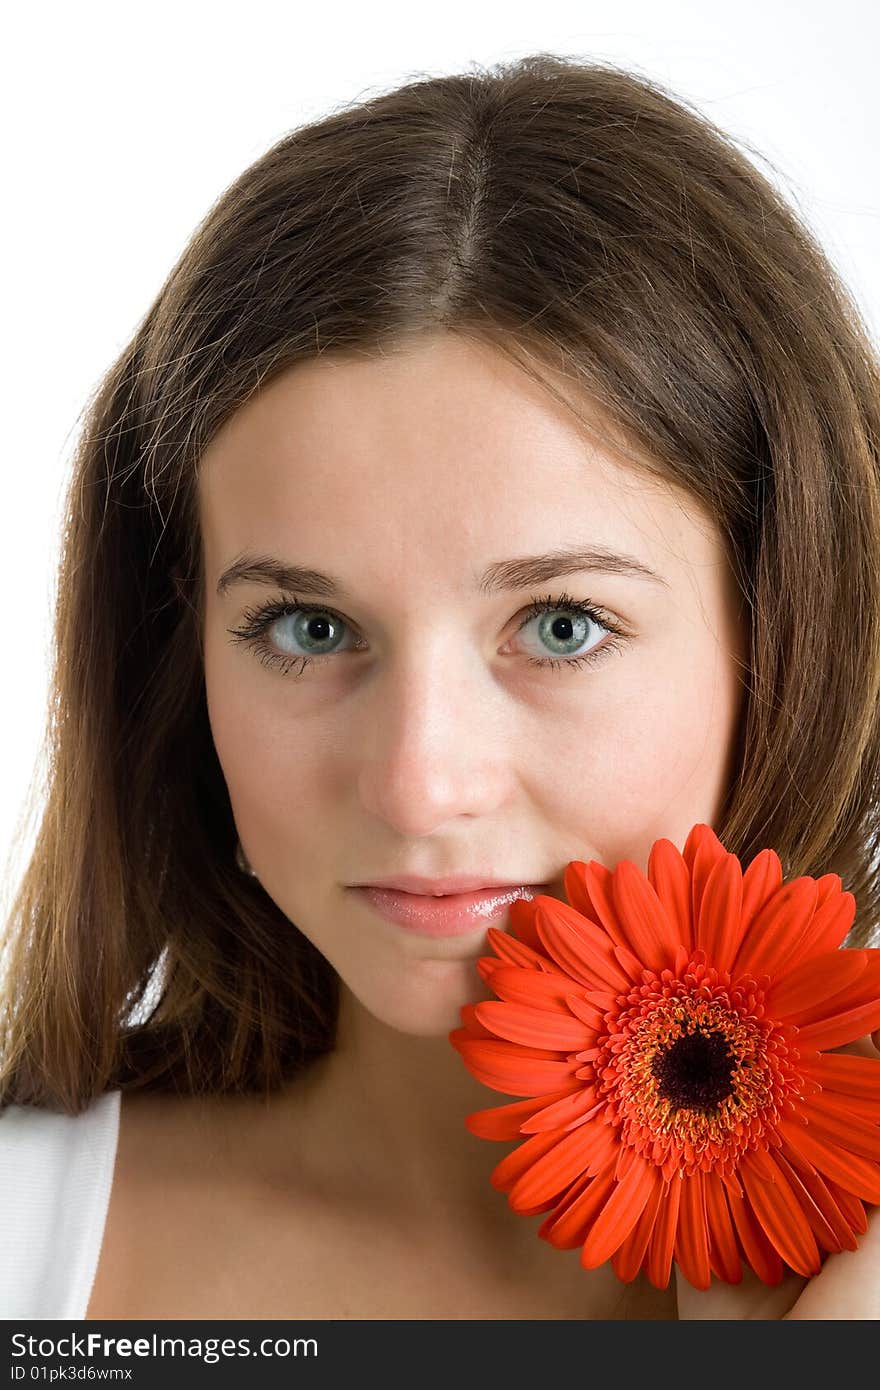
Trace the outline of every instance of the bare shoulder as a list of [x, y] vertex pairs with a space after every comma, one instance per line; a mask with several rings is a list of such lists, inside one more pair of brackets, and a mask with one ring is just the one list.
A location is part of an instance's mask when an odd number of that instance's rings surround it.
[[130, 1092], [121, 1095], [116, 1171], [113, 1178], [127, 1187], [135, 1183], [169, 1183], [187, 1178], [195, 1165], [203, 1173], [206, 1165], [220, 1164], [228, 1146], [224, 1144], [223, 1107], [218, 1103], [222, 1098], [205, 1098], [160, 1092]]
[[187, 1316], [167, 1310], [187, 1306], [189, 1278], [218, 1258], [228, 1265], [235, 1224], [246, 1214], [246, 1195], [238, 1180], [237, 1149], [230, 1143], [229, 1108], [210, 1099], [162, 1093], [122, 1093], [115, 1166], [99, 1259], [86, 1317], [90, 1320], [101, 1317]]

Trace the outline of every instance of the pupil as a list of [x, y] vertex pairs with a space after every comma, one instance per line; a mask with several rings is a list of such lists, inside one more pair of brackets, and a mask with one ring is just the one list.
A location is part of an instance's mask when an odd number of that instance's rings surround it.
[[[310, 636], [319, 641], [325, 639], [329, 632], [330, 625], [327, 619], [322, 617], [314, 617], [309, 621]], [[316, 626], [321, 630], [316, 634], [311, 630]]]
[[679, 1037], [670, 1047], [654, 1056], [651, 1073], [657, 1078], [659, 1094], [676, 1108], [686, 1108], [701, 1111], [711, 1111], [730, 1095], [735, 1062], [724, 1036], [720, 1032], [697, 1032]]

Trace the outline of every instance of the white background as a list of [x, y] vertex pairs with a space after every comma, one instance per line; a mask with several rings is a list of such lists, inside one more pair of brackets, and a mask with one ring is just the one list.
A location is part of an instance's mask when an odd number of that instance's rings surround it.
[[4, 455], [0, 478], [0, 584], [3, 596], [2, 773], [0, 780], [0, 869], [5, 900], [33, 840], [31, 824], [13, 841], [42, 737], [61, 502], [82, 410], [101, 376], [130, 336], [207, 208], [232, 179], [286, 131], [332, 110], [419, 76], [455, 72], [538, 51], [613, 62], [662, 82], [773, 163], [781, 176], [763, 166], [819, 237], [880, 342], [880, 104], [877, 75], [880, 25], [876, 0], [737, 0], [735, 7], [698, 0], [530, 0], [426, 6], [343, 0], [317, 7], [267, 0], [231, 3], [152, 0], [148, 4], [80, 2], [21, 6], [4, 20], [5, 69], [0, 87], [5, 203], [0, 229], [4, 278], [2, 352]]

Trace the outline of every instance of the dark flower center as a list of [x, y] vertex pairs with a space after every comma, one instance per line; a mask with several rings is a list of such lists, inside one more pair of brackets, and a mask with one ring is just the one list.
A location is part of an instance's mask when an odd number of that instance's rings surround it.
[[658, 1083], [659, 1095], [674, 1107], [702, 1111], [714, 1111], [731, 1093], [735, 1061], [725, 1037], [719, 1032], [698, 1030], [680, 1037], [667, 1048], [657, 1053], [653, 1060], [651, 1070]]

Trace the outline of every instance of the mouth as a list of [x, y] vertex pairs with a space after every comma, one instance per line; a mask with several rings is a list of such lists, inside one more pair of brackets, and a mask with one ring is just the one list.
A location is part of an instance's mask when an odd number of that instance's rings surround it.
[[521, 887], [527, 882], [524, 878], [490, 873], [457, 874], [434, 878], [413, 874], [400, 874], [359, 883], [350, 886], [392, 890], [419, 896], [445, 896], [462, 895], [484, 890], [509, 890]]
[[529, 900], [547, 891], [547, 884], [509, 885], [482, 887], [472, 891], [440, 894], [416, 893], [400, 889], [366, 885], [355, 886], [349, 889], [377, 914], [405, 929], [430, 936], [454, 936], [485, 929], [491, 925], [499, 925], [511, 903], [519, 899]]

